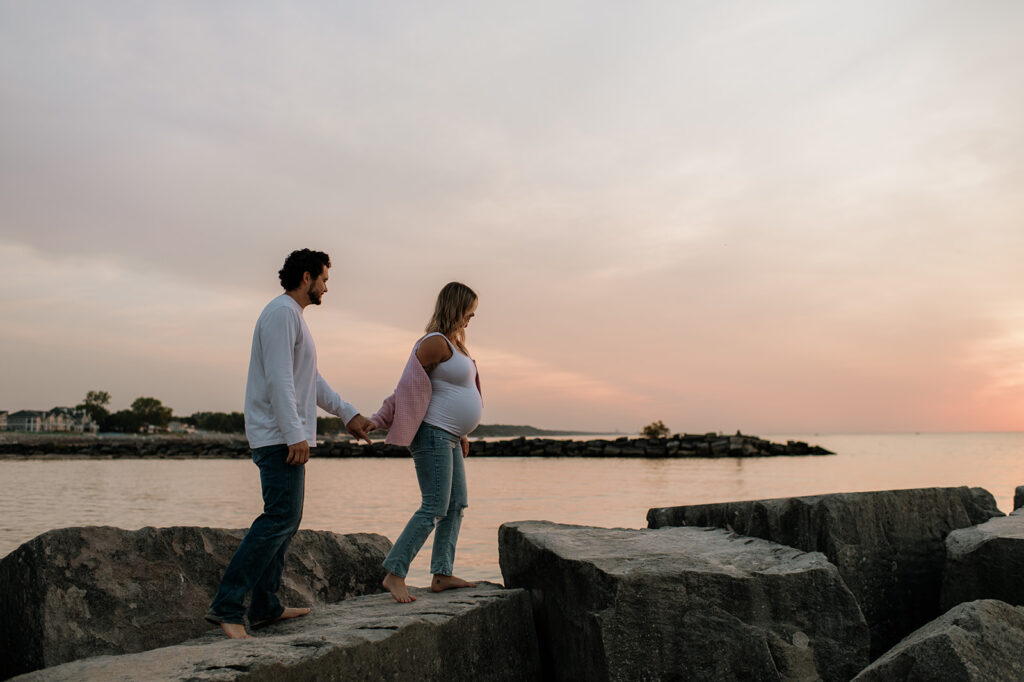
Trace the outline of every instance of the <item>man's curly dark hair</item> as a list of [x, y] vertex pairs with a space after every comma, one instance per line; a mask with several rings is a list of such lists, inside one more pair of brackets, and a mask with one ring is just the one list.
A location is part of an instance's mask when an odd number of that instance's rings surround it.
[[314, 280], [322, 274], [324, 268], [331, 268], [330, 256], [324, 252], [307, 249], [302, 249], [291, 252], [286, 259], [282, 268], [278, 273], [282, 287], [287, 291], [292, 291], [301, 285], [304, 273], [308, 272]]

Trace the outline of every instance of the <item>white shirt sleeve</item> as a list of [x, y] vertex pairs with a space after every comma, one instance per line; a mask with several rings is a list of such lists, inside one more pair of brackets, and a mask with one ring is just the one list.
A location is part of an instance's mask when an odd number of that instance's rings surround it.
[[307, 440], [306, 431], [298, 414], [293, 366], [293, 353], [297, 338], [301, 333], [301, 322], [294, 312], [282, 307], [272, 313], [266, 324], [261, 326], [260, 335], [262, 357], [271, 405], [276, 422], [288, 445]]
[[316, 377], [316, 391], [317, 405], [329, 413], [339, 417], [343, 420], [346, 425], [359, 412], [356, 408], [342, 399], [337, 392], [332, 389], [317, 370]]

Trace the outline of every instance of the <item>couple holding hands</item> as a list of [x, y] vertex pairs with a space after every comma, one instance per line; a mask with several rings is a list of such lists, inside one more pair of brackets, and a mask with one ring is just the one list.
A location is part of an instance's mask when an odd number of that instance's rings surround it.
[[[319, 305], [327, 289], [330, 260], [326, 253], [304, 249], [290, 253], [278, 275], [285, 292], [270, 302], [261, 313], [254, 331], [245, 399], [245, 429], [254, 462], [259, 466], [264, 510], [251, 526], [229, 564], [205, 620], [219, 625], [229, 638], [248, 638], [243, 619], [247, 614], [251, 630], [309, 613], [309, 608], [283, 607], [277, 596], [288, 546], [301, 521], [304, 493], [304, 467], [316, 442], [316, 407], [342, 418], [350, 435], [368, 441], [372, 430], [388, 429], [385, 442], [410, 448], [421, 493], [421, 504], [405, 526], [383, 563], [387, 573], [382, 584], [399, 603], [415, 601], [404, 582], [410, 564], [433, 530], [434, 535], [431, 565], [433, 591], [476, 586], [453, 575], [454, 554], [468, 493], [463, 458], [469, 454], [468, 434], [479, 424], [482, 408], [479, 375], [465, 344], [465, 330], [477, 307], [477, 296], [468, 286], [454, 281], [442, 287], [424, 336], [416, 341], [397, 386], [378, 411], [368, 419], [338, 395], [318, 373], [315, 344], [301, 314], [308, 305]], [[244, 605], [246, 595], [252, 592], [248, 610]]]

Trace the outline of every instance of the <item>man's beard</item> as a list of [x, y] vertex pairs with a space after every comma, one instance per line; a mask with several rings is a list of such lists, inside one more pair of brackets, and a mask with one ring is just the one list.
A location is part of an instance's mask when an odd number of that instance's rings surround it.
[[320, 305], [322, 297], [322, 292], [318, 292], [311, 286], [307, 293], [309, 299], [311, 304]]

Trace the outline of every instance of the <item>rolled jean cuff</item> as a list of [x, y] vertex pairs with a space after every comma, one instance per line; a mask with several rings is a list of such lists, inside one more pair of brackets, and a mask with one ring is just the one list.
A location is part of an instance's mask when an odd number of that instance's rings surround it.
[[399, 561], [386, 561], [381, 564], [388, 572], [399, 577], [404, 579], [407, 575], [408, 571], [408, 567], [403, 567]]

